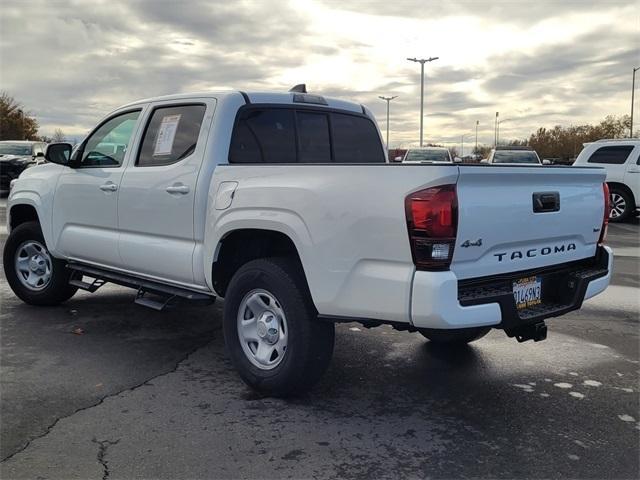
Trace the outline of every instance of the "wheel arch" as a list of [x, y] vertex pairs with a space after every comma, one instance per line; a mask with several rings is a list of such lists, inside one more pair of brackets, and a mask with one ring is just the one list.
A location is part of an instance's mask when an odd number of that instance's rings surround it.
[[635, 202], [636, 200], [632, 190], [626, 184], [619, 182], [612, 181], [608, 181], [606, 182], [610, 189], [611, 190], [615, 188], [623, 191], [630, 196], [631, 199], [633, 203], [634, 208], [635, 206]]
[[298, 266], [304, 284], [304, 288], [311, 297], [308, 280], [299, 250], [293, 239], [287, 234], [279, 230], [263, 228], [238, 228], [227, 232], [221, 237], [216, 246], [211, 269], [211, 280], [214, 291], [221, 297], [225, 296], [227, 287], [235, 272], [243, 265], [252, 260], [270, 257], [287, 257], [293, 259]]

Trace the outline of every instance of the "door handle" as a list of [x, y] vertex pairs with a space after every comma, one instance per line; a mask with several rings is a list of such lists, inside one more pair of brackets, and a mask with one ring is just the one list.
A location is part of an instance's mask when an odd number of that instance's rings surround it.
[[114, 183], [110, 182], [107, 182], [99, 187], [102, 191], [109, 192], [114, 192], [118, 190], [118, 186]]
[[166, 188], [166, 192], [172, 194], [185, 194], [189, 193], [189, 186], [182, 184], [175, 184]]

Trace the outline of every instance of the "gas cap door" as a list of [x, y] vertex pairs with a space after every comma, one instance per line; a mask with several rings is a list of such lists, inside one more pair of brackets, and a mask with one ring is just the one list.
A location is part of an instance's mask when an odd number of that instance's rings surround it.
[[216, 195], [215, 208], [217, 210], [223, 210], [228, 208], [232, 203], [234, 196], [235, 191], [238, 185], [238, 182], [232, 181], [221, 182]]

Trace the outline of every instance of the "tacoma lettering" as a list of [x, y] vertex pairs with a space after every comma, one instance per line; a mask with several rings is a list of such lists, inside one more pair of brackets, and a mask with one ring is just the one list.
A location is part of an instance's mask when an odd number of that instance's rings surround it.
[[494, 256], [498, 258], [498, 262], [502, 262], [504, 258], [508, 256], [511, 260], [522, 259], [526, 257], [531, 258], [535, 257], [539, 254], [545, 256], [554, 253], [561, 253], [568, 252], [577, 248], [573, 242], [568, 244], [559, 245], [551, 247], [544, 247], [540, 250], [535, 248], [524, 251], [525, 252], [516, 250], [511, 252], [503, 252], [495, 253]]

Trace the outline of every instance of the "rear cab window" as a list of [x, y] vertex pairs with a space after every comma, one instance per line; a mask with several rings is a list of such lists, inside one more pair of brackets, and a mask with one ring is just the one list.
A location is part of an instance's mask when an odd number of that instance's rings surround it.
[[588, 163], [607, 164], [624, 164], [627, 160], [634, 147], [631, 145], [621, 145], [619, 146], [607, 146], [601, 147], [594, 151], [587, 161]]
[[187, 105], [173, 105], [154, 109], [144, 133], [142, 143], [138, 155], [136, 166], [140, 167], [169, 165], [178, 162], [192, 154], [196, 148], [206, 108], [204, 104], [191, 104]]
[[229, 163], [302, 163], [306, 164], [319, 163], [385, 163], [384, 151], [376, 128], [372, 120], [363, 115], [338, 112], [328, 109], [320, 109], [288, 107], [269, 107], [256, 105], [241, 109], [238, 114], [232, 135], [229, 156]]

